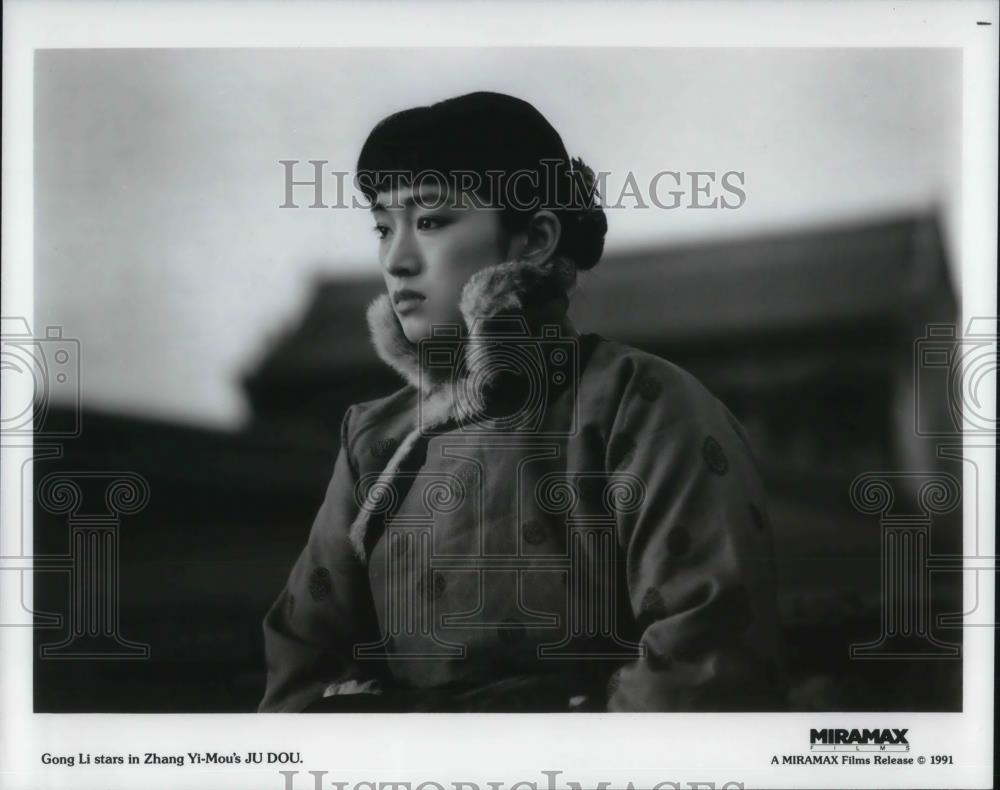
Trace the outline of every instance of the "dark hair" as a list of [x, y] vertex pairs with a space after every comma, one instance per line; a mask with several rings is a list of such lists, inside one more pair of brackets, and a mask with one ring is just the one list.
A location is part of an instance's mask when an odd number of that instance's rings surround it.
[[[593, 173], [578, 157], [571, 160], [557, 131], [531, 103], [500, 93], [476, 92], [395, 113], [378, 123], [366, 139], [358, 159], [356, 183], [368, 202], [374, 202], [376, 194], [397, 186], [412, 185], [413, 180], [427, 174], [445, 178], [452, 189], [466, 189], [502, 209], [502, 222], [509, 233], [525, 228], [534, 212], [543, 207], [554, 211], [563, 228], [556, 253], [569, 257], [580, 270], [595, 267], [602, 254], [608, 224], [599, 200]], [[474, 185], [468, 182], [469, 175], [476, 176]]]

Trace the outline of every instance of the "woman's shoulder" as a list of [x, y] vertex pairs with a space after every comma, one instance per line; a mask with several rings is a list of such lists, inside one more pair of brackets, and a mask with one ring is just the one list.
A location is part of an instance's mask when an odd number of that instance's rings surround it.
[[720, 441], [733, 453], [746, 451], [751, 457], [753, 453], [746, 430], [725, 404], [695, 375], [679, 365], [653, 353], [619, 342], [598, 336], [581, 376], [580, 387], [581, 410], [593, 414], [604, 408], [612, 431], [650, 429], [692, 441], [708, 441], [707, 449]]
[[368, 421], [392, 419], [395, 415], [404, 415], [411, 410], [416, 401], [416, 389], [411, 384], [406, 384], [388, 395], [352, 404], [349, 408], [353, 415], [353, 420], [358, 424], [362, 424]]
[[355, 403], [346, 410], [342, 425], [342, 442], [354, 457], [363, 457], [366, 448], [375, 456], [380, 457], [396, 446], [412, 427], [412, 416], [417, 400], [416, 388], [408, 384], [385, 396]]
[[594, 334], [583, 336], [584, 342], [591, 345], [580, 379], [581, 396], [591, 395], [620, 402], [635, 399], [653, 405], [658, 404], [669, 405], [673, 409], [694, 408], [698, 409], [723, 407], [721, 402], [695, 375], [679, 365], [661, 356], [625, 343]]

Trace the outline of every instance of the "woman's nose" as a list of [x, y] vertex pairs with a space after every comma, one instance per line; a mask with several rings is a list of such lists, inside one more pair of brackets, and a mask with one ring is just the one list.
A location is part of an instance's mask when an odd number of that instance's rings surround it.
[[395, 236], [383, 260], [383, 264], [387, 272], [396, 276], [412, 276], [419, 272], [421, 265], [419, 248], [412, 234], [403, 230]]

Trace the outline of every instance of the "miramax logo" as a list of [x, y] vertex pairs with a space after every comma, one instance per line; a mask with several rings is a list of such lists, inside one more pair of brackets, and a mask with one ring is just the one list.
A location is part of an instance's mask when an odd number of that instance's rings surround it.
[[909, 751], [909, 744], [906, 735], [909, 729], [838, 729], [810, 729], [810, 749], [814, 751]]

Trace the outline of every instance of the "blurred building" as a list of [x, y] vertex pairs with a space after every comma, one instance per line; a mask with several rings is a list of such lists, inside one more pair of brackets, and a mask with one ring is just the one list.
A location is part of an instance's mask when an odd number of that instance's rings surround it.
[[[881, 617], [881, 535], [878, 518], [853, 509], [848, 487], [859, 474], [877, 470], [944, 471], [929, 444], [916, 438], [914, 424], [920, 376], [914, 365], [915, 345], [931, 323], [956, 323], [958, 311], [936, 221], [932, 216], [912, 216], [798, 233], [611, 255], [582, 280], [571, 313], [577, 327], [659, 354], [690, 370], [730, 407], [749, 432], [768, 487], [782, 609], [796, 681], [795, 705], [805, 709], [894, 709], [960, 710], [961, 662], [848, 661], [848, 645], [878, 639]], [[145, 475], [153, 492], [147, 509], [123, 523], [121, 534], [121, 620], [126, 633], [152, 646], [149, 662], [36, 662], [37, 710], [251, 710], [264, 686], [259, 623], [304, 542], [331, 470], [342, 414], [349, 404], [388, 393], [401, 385], [397, 376], [375, 357], [367, 335], [364, 310], [383, 287], [379, 278], [318, 282], [311, 304], [244, 379], [253, 417], [241, 433], [219, 432], [89, 413], [82, 437], [67, 444], [63, 458], [38, 462], [35, 479], [53, 470], [126, 469]], [[49, 552], [65, 551], [65, 524], [36, 508], [36, 544]], [[39, 574], [35, 599], [57, 612], [69, 591], [57, 574]], [[954, 515], [934, 524], [934, 551], [958, 551], [961, 525]], [[950, 612], [961, 603], [957, 574], [933, 590], [935, 604]], [[944, 391], [920, 400], [921, 408], [947, 414]], [[57, 628], [36, 631], [39, 644], [61, 639]], [[911, 680], [919, 675], [926, 698], [914, 701]], [[941, 636], [960, 643], [960, 632]]]

